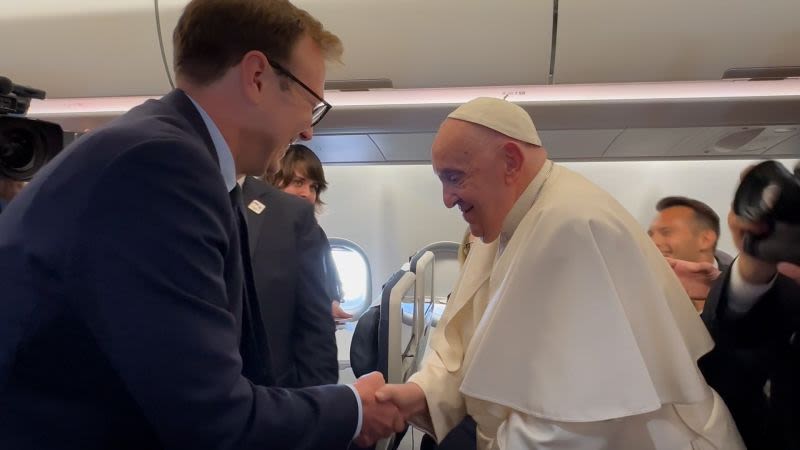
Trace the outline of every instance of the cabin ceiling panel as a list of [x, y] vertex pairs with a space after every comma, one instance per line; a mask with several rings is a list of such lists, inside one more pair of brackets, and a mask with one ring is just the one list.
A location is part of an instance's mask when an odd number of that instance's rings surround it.
[[397, 162], [410, 161], [416, 162], [421, 161], [429, 162], [431, 158], [431, 148], [435, 135], [434, 133], [407, 133], [405, 134], [374, 134], [370, 135], [373, 141], [377, 144], [387, 161]]
[[[781, 156], [781, 157], [800, 158], [800, 133], [795, 132], [792, 136], [769, 149], [764, 155], [771, 158]], [[800, 126], [796, 126], [794, 130], [800, 130]]]
[[550, 159], [592, 159], [602, 157], [605, 151], [612, 142], [623, 130], [621, 129], [604, 129], [600, 130], [563, 130], [539, 131], [543, 146], [547, 149]]
[[344, 46], [343, 65], [330, 64], [327, 80], [390, 78], [396, 88], [545, 84], [548, 80], [553, 4], [551, 0], [506, 0], [496, 1], [474, 0], [372, 0], [368, 1], [342, 0], [298, 0], [294, 3], [307, 10], [342, 39]]
[[627, 129], [617, 137], [604, 153], [604, 157], [611, 158], [626, 158], [661, 157], [667, 155], [671, 149], [692, 136], [700, 132], [701, 128], [636, 128], [634, 129]]
[[315, 152], [323, 163], [382, 163], [386, 161], [378, 148], [372, 140], [366, 135], [317, 135], [310, 141], [305, 144]]
[[672, 0], [666, 1], [644, 0], [610, 0], [604, 1], [560, 0], [555, 70], [555, 83], [585, 83], [703, 80], [720, 79], [724, 71], [729, 68], [798, 65], [800, 60], [800, 3], [796, 0]]
[[771, 148], [792, 137], [797, 132], [779, 132], [787, 126], [754, 126], [726, 127], [716, 127], [701, 129], [700, 132], [690, 137], [669, 151], [667, 157], [757, 157], [765, 153]]
[[169, 86], [158, 45], [153, 0], [90, 0], [74, 1], [52, 0], [27, 0], [8, 3], [0, 15], [0, 75], [8, 77], [15, 83], [45, 90], [49, 98], [93, 97], [140, 95], [158, 95], [169, 91]]

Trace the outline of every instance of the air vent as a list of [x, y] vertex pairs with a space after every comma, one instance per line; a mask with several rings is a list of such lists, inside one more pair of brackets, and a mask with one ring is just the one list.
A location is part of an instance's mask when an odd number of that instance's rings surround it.
[[721, 137], [710, 149], [717, 153], [733, 155], [738, 154], [745, 154], [762, 153], [776, 145], [784, 141], [797, 133], [797, 127], [793, 125], [787, 126], [770, 126], [764, 127], [760, 126], [746, 127], [728, 133]]
[[764, 131], [764, 127], [754, 127], [732, 133], [722, 138], [715, 144], [714, 148], [717, 152], [724, 153], [728, 153], [742, 151], [748, 151], [747, 147], [750, 147], [754, 140]]

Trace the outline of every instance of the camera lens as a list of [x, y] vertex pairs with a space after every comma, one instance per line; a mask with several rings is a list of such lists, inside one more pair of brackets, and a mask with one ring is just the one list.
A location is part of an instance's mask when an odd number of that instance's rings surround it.
[[0, 176], [17, 180], [28, 180], [48, 161], [59, 152], [63, 145], [63, 133], [60, 126], [51, 123], [16, 117], [0, 117]]
[[[779, 220], [794, 223], [800, 222], [800, 209], [797, 202], [800, 198], [800, 181], [797, 176], [788, 171], [783, 165], [774, 161], [766, 161], [751, 169], [743, 178], [737, 191], [734, 200], [733, 207], [736, 214], [746, 219], [754, 222]], [[800, 168], [794, 168], [796, 174]]]
[[0, 165], [13, 172], [22, 172], [29, 168], [33, 165], [34, 153], [36, 146], [36, 138], [27, 130], [15, 128], [6, 130], [0, 134]]
[[748, 220], [762, 223], [768, 226], [768, 232], [756, 235], [745, 233], [743, 244], [744, 252], [764, 261], [773, 262], [785, 261], [800, 264], [800, 199], [800, 185], [799, 168], [795, 167], [794, 174], [776, 161], [766, 161], [750, 169], [742, 180], [734, 198], [733, 209], [736, 214]]

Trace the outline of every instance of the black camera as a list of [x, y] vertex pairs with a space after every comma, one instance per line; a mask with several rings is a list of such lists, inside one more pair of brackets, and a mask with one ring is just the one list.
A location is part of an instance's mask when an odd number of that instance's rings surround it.
[[742, 179], [734, 197], [733, 208], [735, 214], [750, 221], [764, 224], [767, 228], [766, 232], [758, 235], [746, 234], [743, 243], [743, 251], [761, 260], [771, 262], [788, 262], [800, 265], [800, 164], [796, 165], [793, 174], [781, 164], [774, 161], [766, 161], [750, 169]]
[[63, 147], [64, 136], [62, 128], [56, 124], [44, 121], [25, 118], [31, 99], [45, 99], [46, 92], [40, 90], [15, 84], [6, 77], [0, 77], [0, 177], [21, 181], [29, 180], [44, 164], [55, 156]]

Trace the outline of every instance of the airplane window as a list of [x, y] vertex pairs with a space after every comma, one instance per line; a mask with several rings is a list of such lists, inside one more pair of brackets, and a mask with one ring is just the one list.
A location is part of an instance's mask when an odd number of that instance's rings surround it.
[[361, 256], [349, 249], [339, 248], [333, 248], [333, 257], [342, 283], [345, 303], [349, 303], [364, 298], [366, 293], [366, 287], [363, 280], [365, 280], [367, 271], [365, 262]]
[[371, 273], [368, 259], [362, 248], [352, 241], [340, 238], [329, 238], [333, 258], [342, 284], [343, 298], [342, 309], [358, 318], [368, 307], [371, 302]]

